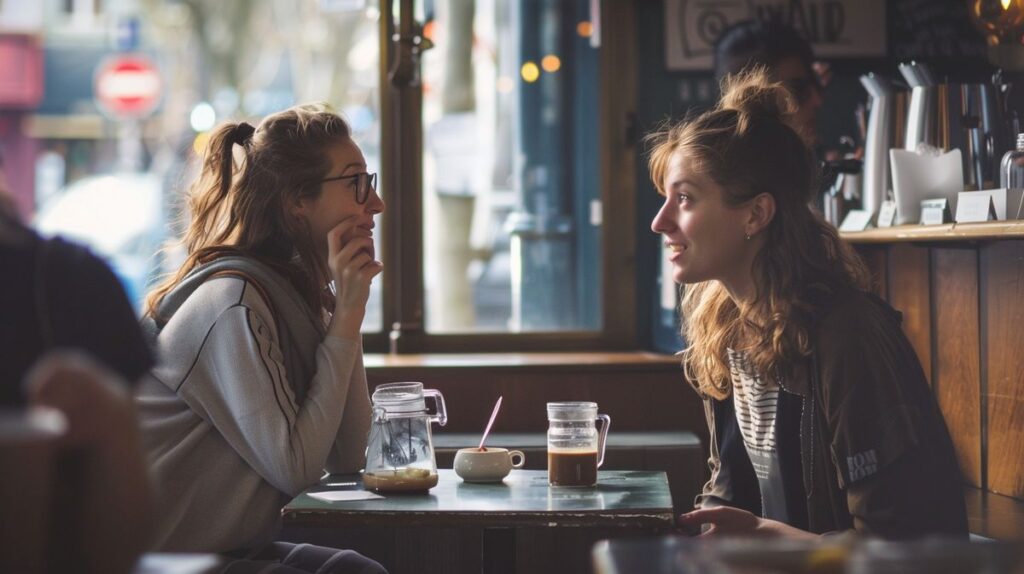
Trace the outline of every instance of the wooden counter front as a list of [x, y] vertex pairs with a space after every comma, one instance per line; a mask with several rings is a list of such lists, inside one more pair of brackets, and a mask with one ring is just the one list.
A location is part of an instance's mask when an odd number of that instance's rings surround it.
[[966, 483], [988, 491], [1024, 500], [1024, 392], [1024, 221], [928, 226], [906, 226], [842, 234], [864, 258], [872, 273], [875, 291], [904, 314], [904, 328], [924, 367], [952, 434]]

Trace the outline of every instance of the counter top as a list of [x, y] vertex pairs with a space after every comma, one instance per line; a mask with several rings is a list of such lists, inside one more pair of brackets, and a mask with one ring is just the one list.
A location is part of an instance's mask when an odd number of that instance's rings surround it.
[[1011, 221], [996, 221], [977, 223], [953, 223], [927, 226], [919, 225], [907, 225], [885, 228], [877, 228], [859, 232], [841, 232], [841, 237], [851, 243], [858, 244], [908, 242], [948, 242], [965, 241], [969, 242], [986, 241], [995, 241], [1011, 239], [1024, 239], [1024, 220], [1013, 220]]

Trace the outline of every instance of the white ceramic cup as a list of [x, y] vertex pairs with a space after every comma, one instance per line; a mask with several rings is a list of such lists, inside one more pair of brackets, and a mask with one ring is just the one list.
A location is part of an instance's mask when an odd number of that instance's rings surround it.
[[[454, 469], [457, 475], [467, 482], [499, 482], [513, 469], [521, 469], [525, 462], [525, 454], [518, 450], [510, 451], [504, 448], [492, 447], [486, 447], [483, 452], [474, 447], [457, 450], [454, 460]], [[518, 461], [514, 460], [518, 457]]]

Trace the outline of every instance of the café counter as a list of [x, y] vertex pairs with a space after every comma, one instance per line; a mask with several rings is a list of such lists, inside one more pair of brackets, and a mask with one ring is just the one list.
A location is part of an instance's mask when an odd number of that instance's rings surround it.
[[1002, 241], [1016, 239], [1024, 239], [1024, 220], [1015, 220], [1011, 221], [997, 221], [978, 223], [950, 223], [938, 225], [907, 225], [884, 228], [875, 228], [859, 232], [845, 232], [841, 235], [853, 244], [878, 244], [908, 242], [952, 242], [975, 241]]

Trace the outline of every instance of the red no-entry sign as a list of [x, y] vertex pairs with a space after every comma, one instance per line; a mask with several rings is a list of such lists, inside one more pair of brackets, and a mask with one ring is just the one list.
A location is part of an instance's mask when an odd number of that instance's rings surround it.
[[137, 118], [149, 115], [157, 106], [160, 100], [162, 89], [162, 82], [156, 66], [148, 59], [139, 55], [119, 55], [110, 58], [101, 63], [97, 69], [94, 78], [94, 90], [97, 103], [101, 110], [111, 116], [118, 118]]

